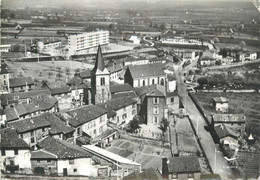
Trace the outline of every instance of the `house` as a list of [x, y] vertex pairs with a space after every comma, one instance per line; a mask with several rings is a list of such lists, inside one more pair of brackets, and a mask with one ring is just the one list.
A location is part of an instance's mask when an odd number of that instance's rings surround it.
[[136, 36], [132, 35], [129, 40], [130, 41], [134, 43], [132, 44], [140, 44], [140, 39]]
[[226, 112], [228, 112], [228, 104], [229, 100], [227, 98], [223, 97], [214, 97], [213, 100], [213, 106], [215, 110], [223, 113]]
[[203, 67], [204, 66], [210, 66], [215, 65], [216, 58], [213, 57], [213, 53], [209, 51], [205, 51], [205, 53], [204, 51], [201, 57], [200, 56], [198, 63], [199, 61], [199, 65]]
[[137, 88], [136, 87], [136, 92], [139, 97], [138, 113], [143, 120], [148, 124], [150, 124], [159, 125], [162, 119], [164, 118], [168, 118], [169, 113], [173, 113], [174, 114], [178, 112], [179, 110], [179, 98], [176, 92], [172, 92], [166, 91], [165, 87], [164, 86], [156, 85], [150, 85], [152, 86], [148, 86]]
[[38, 41], [37, 44], [38, 49], [39, 53], [48, 54], [54, 55], [53, 54], [52, 52], [55, 51], [55, 48], [58, 48], [62, 46], [62, 44], [60, 40], [55, 40], [53, 41], [45, 41], [47, 42], [42, 41]]
[[110, 75], [110, 79], [111, 81], [119, 79], [121, 72], [122, 74], [123, 69], [122, 65], [118, 64], [113, 64], [112, 66], [108, 66], [107, 69], [109, 71]]
[[200, 166], [198, 157], [192, 156], [182, 156], [178, 157], [162, 158], [162, 174], [163, 178], [166, 178], [170, 180], [175, 179], [189, 180], [190, 179], [199, 180], [200, 178], [201, 172], [201, 168]]
[[34, 89], [34, 83], [31, 77], [23, 77], [21, 78], [10, 78], [9, 81], [10, 85], [8, 86], [10, 86], [10, 90], [13, 92], [29, 91], [33, 89]]
[[46, 175], [50, 175], [69, 176], [73, 175], [74, 176], [92, 176], [92, 172], [93, 170], [91, 164], [92, 164], [92, 160], [89, 154], [82, 149], [78, 146], [70, 143], [66, 141], [55, 139], [51, 137], [47, 137], [42, 140], [37, 144], [38, 150], [32, 151], [31, 160], [32, 168], [35, 174]]
[[19, 120], [8, 123], [9, 125], [10, 126], [14, 128], [18, 134], [20, 138], [22, 138], [28, 145], [34, 149], [35, 147], [35, 146], [40, 139], [48, 135], [48, 133], [47, 129], [50, 129], [51, 127], [51, 123], [40, 118], [29, 118], [27, 119]]
[[4, 63], [0, 63], [0, 67], [1, 65], [0, 70], [1, 68], [0, 76], [1, 82], [0, 80], [0, 85], [1, 89], [0, 90], [1, 94], [6, 93], [10, 93], [10, 88], [9, 75], [8, 68], [6, 64]]
[[8, 44], [4, 45], [0, 45], [0, 50], [1, 54], [3, 52], [10, 52], [11, 50], [11, 44]]
[[256, 60], [257, 58], [257, 53], [255, 52], [246, 52], [244, 56], [245, 60], [251, 61], [249, 60]]
[[214, 126], [220, 124], [224, 124], [229, 125], [236, 129], [240, 132], [243, 133], [245, 130], [246, 120], [246, 116], [243, 114], [213, 114], [212, 116], [212, 120], [211, 124]]
[[18, 92], [6, 94], [2, 94], [0, 95], [1, 101], [1, 107], [4, 109], [12, 106], [13, 105], [20, 103], [20, 104], [29, 103], [31, 102], [31, 98], [38, 95], [39, 97], [41, 94], [45, 94], [50, 96], [51, 94], [49, 90], [31, 90], [33, 91], [23, 92]]
[[123, 178], [123, 180], [145, 180], [143, 179], [152, 180], [163, 180], [163, 178], [160, 173], [156, 170], [151, 168], [147, 169], [146, 169], [142, 172], [135, 172], [128, 175]]
[[130, 56], [132, 57], [127, 57], [124, 61], [124, 66], [129, 66], [133, 65], [132, 66], [136, 65], [140, 65], [149, 64], [149, 60], [147, 58], [143, 57], [134, 57]]
[[227, 125], [221, 124], [214, 126], [214, 133], [216, 142], [224, 146], [227, 146], [234, 150], [235, 149], [238, 147], [238, 135], [235, 134], [235, 132], [233, 132], [231, 128], [230, 129]]
[[107, 142], [111, 140], [110, 136], [111, 137], [115, 137], [116, 132], [114, 131], [110, 131], [112, 130], [107, 127], [107, 110], [104, 109], [96, 105], [85, 105], [87, 106], [82, 106], [75, 109], [69, 111], [63, 114], [63, 118], [69, 125], [75, 129], [74, 138], [75, 138], [74, 143], [78, 143], [76, 141], [84, 138], [90, 143], [97, 144], [100, 146], [105, 146]]
[[108, 113], [108, 120], [114, 123], [118, 126], [126, 126], [137, 114], [137, 101], [130, 97], [121, 97], [123, 98], [119, 98], [113, 99], [107, 102], [105, 105], [107, 109]]
[[149, 86], [150, 85], [156, 84], [164, 86], [166, 85], [166, 75], [163, 70], [163, 68], [161, 64], [146, 64], [148, 65], [129, 66], [126, 71], [124, 77], [124, 82], [129, 84], [133, 87]]
[[110, 172], [107, 173], [111, 175], [112, 176], [122, 178], [134, 172], [140, 173], [141, 169], [141, 164], [135, 162], [113, 153], [106, 150], [93, 145], [83, 145], [82, 148], [93, 156], [94, 155], [111, 163], [112, 164], [111, 166], [113, 167]]
[[21, 138], [19, 138], [17, 134], [15, 129], [8, 127], [9, 128], [0, 129], [1, 137], [1, 147], [0, 145], [1, 153], [0, 159], [1, 167], [1, 171], [7, 173], [26, 173], [31, 167], [30, 156], [31, 158], [30, 148], [26, 142]]
[[185, 61], [188, 60], [194, 60], [195, 58], [196, 52], [193, 50], [176, 50], [174, 51], [175, 55], [176, 55]]

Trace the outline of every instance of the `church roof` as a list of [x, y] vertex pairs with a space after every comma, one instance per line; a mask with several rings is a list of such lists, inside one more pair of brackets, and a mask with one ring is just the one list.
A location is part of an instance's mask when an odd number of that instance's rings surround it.
[[95, 72], [98, 70], [102, 71], [106, 68], [105, 67], [104, 61], [101, 49], [101, 48], [100, 44], [98, 47], [98, 51], [96, 56], [96, 60], [94, 68], [93, 67], [92, 71]]

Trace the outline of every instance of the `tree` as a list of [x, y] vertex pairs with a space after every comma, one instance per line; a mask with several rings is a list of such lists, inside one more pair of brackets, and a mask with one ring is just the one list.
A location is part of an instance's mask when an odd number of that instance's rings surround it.
[[68, 68], [66, 68], [66, 74], [68, 77], [69, 79], [69, 77], [71, 73], [70, 74], [70, 69]]
[[38, 81], [39, 83], [38, 79], [34, 79], [35, 84], [37, 87]]
[[41, 81], [42, 87], [48, 86], [47, 85], [48, 80], [47, 82], [47, 80], [43, 80]]
[[140, 128], [139, 124], [141, 123], [140, 117], [137, 115], [133, 118], [134, 119], [130, 121], [128, 127], [127, 132], [133, 133], [136, 129]]
[[162, 130], [163, 139], [165, 142], [165, 133], [167, 130], [169, 125], [169, 121], [165, 118], [162, 118], [162, 121], [161, 121], [159, 129]]
[[205, 84], [208, 84], [208, 79], [206, 77], [202, 77], [197, 80], [197, 81], [201, 87], [202, 86]]
[[165, 23], [162, 23], [160, 27], [161, 30], [165, 30], [166, 28], [166, 27]]
[[246, 45], [245, 41], [241, 41], [239, 44], [239, 45], [241, 49], [242, 52], [243, 50]]
[[48, 77], [50, 78], [53, 74], [50, 70], [48, 73]]
[[61, 71], [61, 67], [57, 67], [58, 72], [57, 77], [59, 80], [60, 80], [62, 76]]
[[219, 38], [215, 37], [213, 40], [214, 43], [219, 43], [220, 42]]

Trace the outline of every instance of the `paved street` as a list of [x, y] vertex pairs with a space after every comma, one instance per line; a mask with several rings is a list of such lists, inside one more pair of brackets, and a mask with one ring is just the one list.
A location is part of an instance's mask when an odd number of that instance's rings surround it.
[[[216, 174], [220, 174], [221, 178], [223, 179], [227, 179], [229, 175], [232, 175], [231, 169], [227, 168], [229, 166], [228, 165], [222, 153], [217, 150], [216, 155], [216, 162], [215, 159], [215, 149], [218, 149], [218, 145], [215, 144], [210, 134], [210, 133], [205, 130], [204, 126], [207, 126], [206, 122], [191, 99], [188, 95], [187, 93], [186, 86], [183, 82], [183, 80], [181, 74], [177, 77], [179, 77], [179, 94], [185, 108], [189, 114], [192, 122], [196, 130], [199, 137], [204, 150], [209, 161], [209, 163], [212, 169]], [[199, 127], [197, 132], [197, 123], [198, 121], [198, 127]]]

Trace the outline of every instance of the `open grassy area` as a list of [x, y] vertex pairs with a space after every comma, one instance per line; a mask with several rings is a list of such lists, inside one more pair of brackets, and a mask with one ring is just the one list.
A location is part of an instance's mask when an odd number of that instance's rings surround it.
[[260, 136], [260, 93], [240, 93], [222, 92], [218, 93], [208, 92], [198, 92], [194, 94], [194, 95], [199, 104], [202, 108], [205, 114], [209, 117], [210, 117], [211, 113], [216, 113], [216, 112], [211, 105], [212, 99], [212, 98], [217, 97], [225, 97], [230, 100], [229, 101], [229, 108], [228, 113], [234, 114], [235, 113], [242, 113], [246, 115], [247, 119], [246, 130], [249, 132], [251, 132]]
[[[11, 72], [11, 77], [32, 77], [32, 79], [37, 79], [39, 83], [43, 80], [47, 80], [49, 82], [56, 82], [54, 83], [58, 85], [61, 84], [65, 84], [66, 81], [73, 77], [74, 74], [77, 69], [80, 69], [80, 71], [93, 68], [93, 65], [79, 62], [77, 61], [44, 61], [37, 63], [39, 62], [11, 62], [7, 61], [7, 63], [8, 67]], [[60, 72], [60, 78], [59, 75], [59, 70]], [[57, 69], [60, 68], [60, 70]]]

